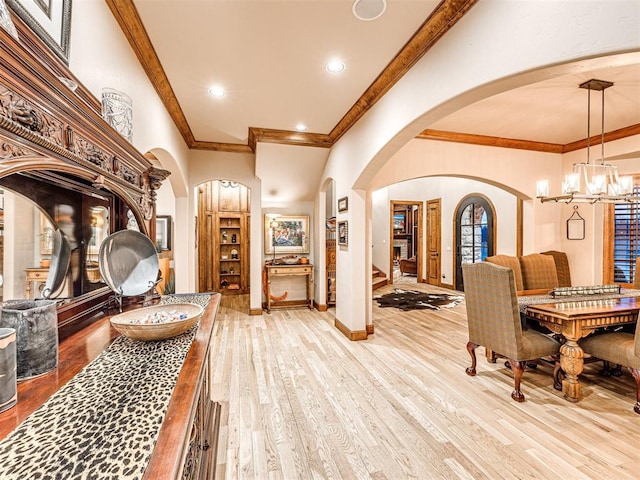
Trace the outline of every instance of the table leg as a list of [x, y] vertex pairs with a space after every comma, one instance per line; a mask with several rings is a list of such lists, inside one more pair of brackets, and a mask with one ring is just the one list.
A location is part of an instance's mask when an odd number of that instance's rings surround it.
[[271, 280], [269, 272], [267, 272], [267, 276], [266, 283], [267, 281], [266, 290], [266, 299], [267, 313], [270, 313], [271, 301], [271, 292], [270, 294], [271, 289], [270, 288], [271, 284]]
[[577, 338], [567, 338], [565, 343], [560, 348], [560, 365], [566, 375], [562, 382], [562, 391], [565, 399], [572, 402], [578, 402], [582, 397], [581, 387], [578, 376], [582, 373], [584, 365], [584, 354], [583, 350], [577, 343]]

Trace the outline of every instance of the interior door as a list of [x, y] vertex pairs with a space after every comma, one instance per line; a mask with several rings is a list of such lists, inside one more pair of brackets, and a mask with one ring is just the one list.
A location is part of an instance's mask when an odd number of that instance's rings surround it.
[[[424, 281], [423, 272], [423, 253], [424, 249], [423, 244], [424, 239], [423, 228], [423, 202], [390, 200], [390, 264], [389, 271], [392, 272], [398, 268], [399, 259], [396, 254], [397, 244], [401, 242], [406, 245], [406, 249], [402, 249], [402, 253], [401, 258], [407, 259], [412, 256], [416, 256], [417, 268], [417, 281], [420, 282]], [[393, 284], [393, 274], [391, 274], [389, 280], [389, 284]]]
[[426, 244], [427, 264], [427, 284], [440, 286], [441, 268], [441, 199], [427, 200], [427, 240]]

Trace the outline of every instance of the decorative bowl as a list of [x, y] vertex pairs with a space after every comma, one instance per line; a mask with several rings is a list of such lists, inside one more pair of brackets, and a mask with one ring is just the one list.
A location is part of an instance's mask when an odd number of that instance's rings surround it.
[[[136, 340], [147, 341], [160, 340], [175, 337], [185, 332], [197, 323], [204, 310], [201, 306], [189, 303], [173, 303], [136, 309], [113, 316], [110, 320], [111, 324], [119, 333]], [[184, 318], [173, 319], [179, 316]]]
[[282, 257], [280, 260], [285, 264], [291, 265], [296, 264], [299, 262], [299, 258], [297, 256], [295, 257]]

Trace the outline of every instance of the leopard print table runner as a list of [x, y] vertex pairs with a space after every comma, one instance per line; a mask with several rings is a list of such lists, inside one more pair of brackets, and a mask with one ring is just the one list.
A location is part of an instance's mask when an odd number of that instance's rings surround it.
[[[49, 479], [76, 479], [125, 480], [141, 478], [152, 453], [171, 395], [183, 363], [197, 330], [197, 325], [187, 332], [175, 338], [162, 341], [140, 342], [121, 336], [38, 409], [0, 443], [0, 478], [4, 480]], [[180, 294], [163, 296], [160, 303], [196, 303], [206, 308], [210, 298], [210, 294]]]

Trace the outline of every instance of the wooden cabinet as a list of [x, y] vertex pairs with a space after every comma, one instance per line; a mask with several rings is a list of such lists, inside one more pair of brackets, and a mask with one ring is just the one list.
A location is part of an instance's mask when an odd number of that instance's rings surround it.
[[250, 244], [249, 237], [250, 215], [249, 211], [250, 201], [249, 188], [234, 182], [215, 180], [198, 185], [198, 217], [197, 226], [198, 248], [198, 291], [205, 292], [218, 291], [224, 294], [245, 294], [250, 292], [249, 281], [250, 259], [249, 252]]
[[249, 256], [247, 230], [248, 215], [243, 213], [217, 213], [215, 233], [216, 237], [214, 244], [214, 276], [220, 292], [226, 294], [241, 294], [248, 293], [248, 262]]
[[336, 232], [335, 217], [327, 221], [326, 242], [326, 276], [327, 298], [327, 306], [335, 306], [336, 302]]

